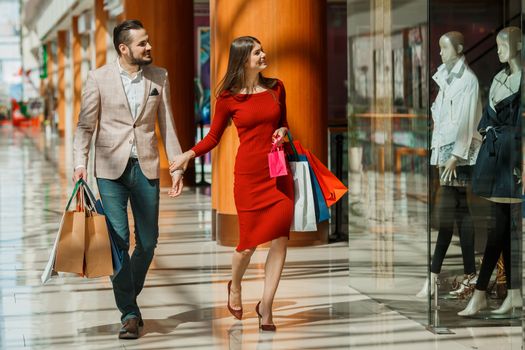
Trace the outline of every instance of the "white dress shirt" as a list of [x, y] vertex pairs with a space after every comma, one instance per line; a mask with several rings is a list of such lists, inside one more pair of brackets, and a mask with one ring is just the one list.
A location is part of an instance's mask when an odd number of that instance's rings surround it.
[[444, 64], [439, 67], [433, 78], [440, 88], [437, 96], [431, 108], [434, 125], [431, 146], [432, 151], [431, 160], [432, 165], [443, 166], [452, 155], [459, 159], [457, 165], [474, 165], [481, 145], [481, 136], [477, 130], [482, 112], [482, 108], [479, 93], [479, 84], [477, 78], [465, 61], [462, 56], [449, 72]]
[[[133, 118], [135, 120], [142, 104], [144, 101], [144, 92], [145, 86], [143, 76], [143, 72], [141, 68], [134, 76], [131, 75], [122, 68], [118, 59], [117, 60], [121, 79], [130, 110]], [[130, 158], [138, 158], [138, 156], [135, 141], [134, 142], [131, 149]]]

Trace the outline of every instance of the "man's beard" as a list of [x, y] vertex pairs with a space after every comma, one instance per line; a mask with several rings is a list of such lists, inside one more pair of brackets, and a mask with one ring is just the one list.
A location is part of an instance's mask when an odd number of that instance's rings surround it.
[[139, 58], [136, 58], [130, 50], [130, 63], [134, 65], [143, 66], [145, 66], [151, 64], [153, 61], [153, 59], [150, 54], [151, 59], [147, 61]]

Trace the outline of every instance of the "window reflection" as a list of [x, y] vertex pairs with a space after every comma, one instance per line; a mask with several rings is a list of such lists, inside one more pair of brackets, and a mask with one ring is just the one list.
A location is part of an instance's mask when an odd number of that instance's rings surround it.
[[[497, 77], [496, 82], [516, 96], [514, 113], [519, 116], [513, 124], [516, 147], [506, 147], [503, 158], [512, 156], [516, 163], [508, 167], [495, 166], [515, 192], [501, 196], [507, 200], [501, 204], [496, 196], [479, 194], [472, 183], [478, 155], [484, 138], [479, 132], [484, 107], [489, 106], [496, 112], [498, 103], [507, 98], [491, 87], [494, 79], [504, 67], [498, 60], [496, 34], [504, 28], [520, 24], [521, 1], [496, 2], [488, 0], [467, 3], [450, 0], [348, 0], [348, 97], [347, 114], [349, 130], [350, 197], [349, 252], [351, 286], [411, 318], [436, 328], [497, 325], [517, 325], [521, 300], [522, 261], [521, 174], [521, 75]], [[444, 61], [440, 55], [440, 37], [449, 32], [460, 32], [464, 37], [460, 54], [454, 34], [448, 39], [457, 56], [441, 76], [432, 78]], [[476, 288], [479, 268], [490, 272], [486, 289], [482, 278], [479, 290], [485, 288], [488, 308], [474, 312], [466, 317], [457, 314], [467, 308]], [[505, 245], [492, 245], [495, 234], [507, 237]], [[488, 137], [491, 143], [502, 133], [493, 126]], [[456, 158], [454, 167], [447, 163], [453, 154]], [[500, 253], [505, 250], [508, 259], [503, 259]], [[431, 109], [431, 102], [441, 104]], [[463, 88], [453, 87], [458, 81]]]

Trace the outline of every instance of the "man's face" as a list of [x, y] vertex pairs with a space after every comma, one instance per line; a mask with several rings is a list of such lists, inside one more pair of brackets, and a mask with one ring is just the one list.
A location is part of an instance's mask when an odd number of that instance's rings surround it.
[[130, 64], [142, 66], [150, 64], [153, 60], [151, 55], [151, 51], [152, 47], [149, 42], [149, 38], [145, 29], [131, 29], [130, 32], [131, 43], [128, 45], [124, 44], [120, 44], [120, 49], [123, 57]]

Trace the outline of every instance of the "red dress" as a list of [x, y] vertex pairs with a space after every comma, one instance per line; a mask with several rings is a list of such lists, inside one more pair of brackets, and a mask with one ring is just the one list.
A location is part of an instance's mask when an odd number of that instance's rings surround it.
[[274, 87], [263, 92], [248, 95], [224, 93], [217, 99], [214, 116], [209, 132], [205, 138], [192, 148], [197, 157], [210, 151], [219, 143], [221, 137], [231, 118], [236, 126], [240, 142], [236, 158], [234, 173], [234, 196], [239, 222], [240, 239], [236, 250], [241, 251], [283, 236], [288, 237], [293, 216], [294, 202], [294, 194], [293, 179], [291, 175], [270, 178], [267, 155], [270, 150], [274, 131], [281, 127], [288, 127], [286, 116], [285, 93], [284, 87], [281, 81], [277, 81]]

